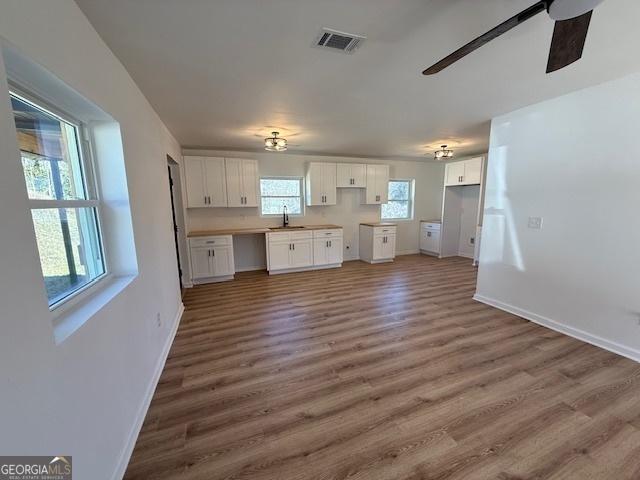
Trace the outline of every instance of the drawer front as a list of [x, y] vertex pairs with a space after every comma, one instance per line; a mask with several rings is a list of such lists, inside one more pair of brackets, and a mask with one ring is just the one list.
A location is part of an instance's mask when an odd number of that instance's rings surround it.
[[343, 230], [341, 229], [326, 229], [324, 230], [317, 230], [313, 231], [313, 237], [317, 239], [320, 238], [333, 238], [342, 237], [343, 235]]
[[223, 236], [199, 237], [194, 237], [189, 239], [189, 243], [191, 247], [202, 247], [219, 246], [223, 246], [232, 245], [232, 235], [225, 235]]
[[396, 227], [394, 226], [392, 227], [374, 227], [374, 236], [394, 235], [396, 232]]
[[292, 235], [288, 232], [269, 232], [271, 233], [267, 233], [267, 241], [270, 242], [289, 242], [291, 239], [290, 235]]
[[442, 229], [441, 228], [441, 224], [439, 223], [422, 222], [421, 225], [423, 229], [438, 230]]
[[290, 237], [292, 241], [295, 240], [302, 240], [309, 239], [309, 240], [313, 238], [313, 231], [294, 231], [290, 233]]

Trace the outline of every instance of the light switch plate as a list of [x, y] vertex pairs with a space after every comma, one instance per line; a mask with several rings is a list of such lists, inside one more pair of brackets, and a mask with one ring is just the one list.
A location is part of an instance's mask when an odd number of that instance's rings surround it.
[[542, 221], [543, 221], [542, 217], [529, 217], [528, 220], [528, 228], [533, 229], [541, 229], [542, 227]]

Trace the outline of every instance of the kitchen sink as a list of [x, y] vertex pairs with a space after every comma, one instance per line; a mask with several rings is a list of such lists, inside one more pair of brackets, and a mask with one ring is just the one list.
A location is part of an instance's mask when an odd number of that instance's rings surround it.
[[273, 230], [295, 230], [304, 229], [307, 227], [301, 226], [289, 226], [285, 227], [271, 227], [268, 229]]

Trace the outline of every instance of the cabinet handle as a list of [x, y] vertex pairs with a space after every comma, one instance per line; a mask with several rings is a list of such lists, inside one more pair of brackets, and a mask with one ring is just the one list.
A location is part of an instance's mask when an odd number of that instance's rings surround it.
[[212, 249], [211, 251], [212, 253], [212, 257], [215, 257], [215, 250]]
[[329, 247], [333, 246], [332, 245], [332, 241], [329, 241]]
[[295, 252], [295, 243], [293, 244], [292, 245], [293, 248], [292, 248]]
[[329, 247], [329, 243], [330, 242], [326, 241], [326, 245], [324, 246]]
[[289, 244], [289, 250], [293, 249], [291, 248], [291, 244]]
[[427, 237], [431, 237], [432, 236], [431, 232], [427, 232]]

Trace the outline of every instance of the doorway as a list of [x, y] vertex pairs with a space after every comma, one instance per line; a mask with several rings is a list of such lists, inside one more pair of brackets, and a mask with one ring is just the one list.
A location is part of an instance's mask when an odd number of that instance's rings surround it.
[[183, 223], [182, 201], [179, 174], [179, 165], [167, 154], [167, 164], [169, 184], [171, 204], [173, 229], [177, 264], [180, 288], [182, 292], [184, 287], [183, 280], [183, 261], [186, 257], [180, 253], [185, 250], [181, 247], [181, 241], [182, 237], [180, 234]]

